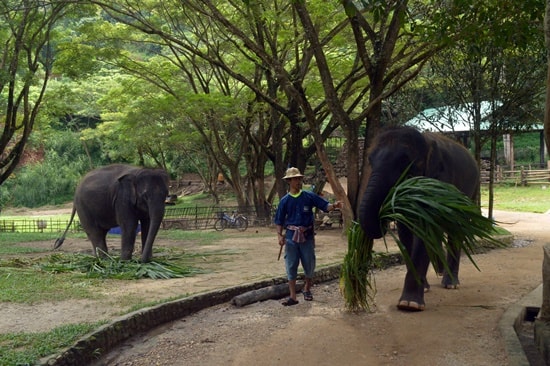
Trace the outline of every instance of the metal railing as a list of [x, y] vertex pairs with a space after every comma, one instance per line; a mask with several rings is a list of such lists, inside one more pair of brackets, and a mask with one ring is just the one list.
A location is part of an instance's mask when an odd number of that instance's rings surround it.
[[[272, 221], [272, 215], [267, 215], [270, 217], [261, 218], [257, 215], [253, 207], [248, 207], [243, 210], [238, 210], [238, 207], [200, 206], [193, 207], [167, 207], [163, 221], [161, 225], [161, 229], [201, 230], [209, 229], [213, 229], [215, 222], [219, 216], [220, 211], [229, 213], [238, 211], [248, 219], [249, 227], [269, 226]], [[46, 219], [0, 219], [0, 232], [34, 232], [59, 233], [64, 231], [68, 224], [69, 219], [58, 219], [54, 218]], [[78, 232], [82, 230], [78, 217], [75, 217], [69, 231], [72, 232]]]
[[[49, 232], [54, 233], [63, 232], [66, 228], [68, 224], [68, 219], [60, 219], [53, 218], [49, 219], [0, 219], [0, 232]], [[83, 231], [78, 220], [74, 220], [69, 230], [73, 232]]]

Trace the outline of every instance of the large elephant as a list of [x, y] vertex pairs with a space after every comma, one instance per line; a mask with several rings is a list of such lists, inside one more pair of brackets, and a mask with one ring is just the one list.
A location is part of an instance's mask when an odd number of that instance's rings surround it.
[[95, 256], [102, 254], [98, 250], [107, 253], [106, 236], [109, 230], [114, 227], [119, 226], [121, 230], [121, 260], [131, 260], [137, 233], [138, 221], [141, 226], [141, 239], [142, 243], [141, 262], [149, 262], [152, 257], [152, 246], [164, 216], [165, 210], [165, 201], [168, 194], [168, 175], [163, 169], [149, 169], [120, 164], [114, 164], [96, 169], [85, 175], [76, 189], [70, 222], [62, 237], [56, 241], [54, 248], [61, 246], [76, 212], [79, 217], [81, 224], [92, 244]]
[[[412, 127], [394, 127], [381, 131], [373, 143], [368, 155], [371, 171], [367, 187], [361, 201], [359, 216], [360, 225], [368, 236], [375, 239], [383, 236], [387, 224], [380, 222], [379, 211], [383, 201], [392, 187], [408, 167], [408, 176], [426, 176], [454, 185], [467, 196], [474, 200], [479, 190], [479, 170], [476, 162], [467, 149], [458, 143], [440, 134], [426, 132], [422, 133]], [[421, 240], [403, 225], [397, 223], [398, 235], [411, 259], [414, 268], [407, 268], [403, 290], [397, 306], [401, 310], [420, 311], [425, 309], [424, 293], [429, 287], [426, 276], [430, 262], [426, 248]], [[446, 288], [457, 288], [459, 284], [458, 278], [460, 255], [460, 251], [447, 249], [447, 262], [451, 273], [444, 272], [441, 284]], [[421, 283], [417, 280], [417, 276], [422, 279]]]

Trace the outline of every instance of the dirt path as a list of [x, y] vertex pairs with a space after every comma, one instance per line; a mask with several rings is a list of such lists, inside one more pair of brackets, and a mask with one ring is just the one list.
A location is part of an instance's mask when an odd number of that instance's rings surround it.
[[[406, 313], [398, 311], [395, 306], [399, 296], [404, 275], [402, 266], [379, 272], [376, 276], [377, 289], [377, 309], [372, 313], [352, 314], [345, 312], [337, 281], [316, 286], [314, 290], [315, 298], [313, 302], [300, 301], [299, 305], [289, 308], [284, 307], [274, 300], [239, 308], [226, 304], [209, 309], [136, 338], [100, 361], [97, 365], [221, 365], [287, 365], [291, 364], [314, 365], [422, 365], [507, 365], [507, 357], [502, 339], [497, 328], [498, 321], [506, 309], [541, 283], [542, 245], [548, 242], [549, 233], [545, 231], [550, 215], [498, 213], [496, 219], [516, 235], [518, 247], [476, 255], [475, 260], [482, 272], [477, 271], [468, 260], [463, 261], [461, 275], [462, 287], [458, 290], [445, 290], [435, 285], [427, 297], [427, 310], [421, 313]], [[318, 248], [318, 255], [321, 259], [328, 254], [325, 245]], [[432, 272], [431, 283], [439, 283]], [[249, 262], [244, 262], [243, 267], [254, 266]], [[325, 233], [319, 233], [320, 240]]]
[[[371, 313], [353, 314], [346, 312], [337, 281], [314, 286], [314, 302], [305, 302], [300, 297], [300, 304], [289, 308], [281, 306], [279, 301], [271, 300], [239, 308], [226, 304], [211, 308], [136, 337], [98, 361], [96, 365], [177, 365], [285, 365], [289, 364], [316, 365], [421, 365], [507, 365], [507, 356], [496, 324], [506, 309], [541, 283], [542, 261], [542, 246], [550, 241], [548, 226], [550, 215], [498, 212], [495, 219], [516, 236], [516, 247], [474, 256], [481, 273], [465, 258], [461, 270], [461, 289], [445, 290], [437, 286], [439, 280], [432, 271], [428, 279], [432, 284], [432, 291], [426, 295], [426, 311], [419, 313], [406, 313], [398, 311], [395, 306], [400, 294], [404, 273], [402, 265], [376, 273], [376, 310]], [[65, 323], [110, 319], [121, 313], [120, 300], [128, 296], [156, 299], [168, 298], [281, 276], [284, 272], [284, 263], [277, 260], [278, 246], [271, 232], [253, 229], [247, 231], [246, 239], [229, 231], [223, 243], [213, 243], [198, 250], [193, 243], [158, 242], [157, 246], [179, 245], [190, 251], [218, 250], [222, 248], [237, 253], [222, 263], [204, 263], [215, 272], [187, 279], [130, 282], [122, 288], [105, 288], [106, 300], [102, 302], [77, 301], [52, 304], [37, 304], [31, 307], [3, 303], [0, 331], [47, 329]], [[318, 232], [317, 253], [319, 266], [341, 262], [346, 250], [346, 242], [339, 229]], [[89, 242], [66, 240], [63, 249], [69, 251], [89, 249]], [[384, 250], [383, 243], [376, 243], [378, 250]]]

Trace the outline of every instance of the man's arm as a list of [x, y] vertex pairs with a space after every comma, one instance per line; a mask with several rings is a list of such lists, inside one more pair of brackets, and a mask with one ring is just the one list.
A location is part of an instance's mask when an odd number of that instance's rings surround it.
[[276, 225], [277, 234], [279, 246], [280, 244], [281, 246], [285, 244], [285, 240], [283, 232], [283, 226], [281, 225]]

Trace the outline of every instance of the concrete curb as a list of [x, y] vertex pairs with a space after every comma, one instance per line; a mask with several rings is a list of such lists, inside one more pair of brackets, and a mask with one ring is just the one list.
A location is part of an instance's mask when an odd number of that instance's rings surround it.
[[537, 287], [537, 288], [514, 304], [507, 309], [499, 321], [499, 330], [504, 341], [508, 357], [508, 364], [511, 366], [530, 366], [530, 363], [523, 349], [523, 347], [518, 337], [517, 329], [520, 329], [522, 323], [525, 318], [527, 307], [539, 307], [542, 302], [542, 284]]
[[534, 339], [537, 349], [538, 349], [542, 359], [546, 365], [550, 365], [550, 326], [549, 322], [539, 319], [535, 319], [535, 326], [534, 331], [535, 335]]

